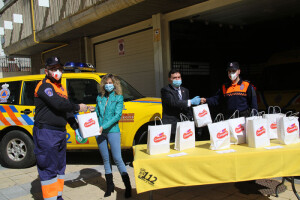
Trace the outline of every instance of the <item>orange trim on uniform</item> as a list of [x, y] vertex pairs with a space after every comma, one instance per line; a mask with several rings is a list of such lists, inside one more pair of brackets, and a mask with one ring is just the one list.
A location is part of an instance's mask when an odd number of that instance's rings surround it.
[[[49, 79], [46, 79], [46, 83], [48, 83], [52, 85], [56, 93], [60, 96], [66, 99], [68, 99], [68, 94], [65, 88], [60, 84], [56, 84], [52, 83]], [[43, 82], [43, 80], [39, 82], [36, 87], [35, 90], [34, 96], [37, 97], [38, 97], [37, 93], [39, 89], [40, 85], [41, 86]]]
[[237, 85], [232, 85], [228, 88], [226, 89], [224, 84], [223, 86], [223, 93], [225, 96], [225, 94], [227, 95], [231, 93], [238, 93], [243, 94], [241, 93], [246, 93], [249, 86], [249, 82], [243, 81], [242, 81], [241, 85], [235, 84]]
[[34, 96], [37, 97], [38, 97], [37, 93], [39, 88], [41, 85], [43, 81], [40, 81], [37, 85], [35, 89]]
[[9, 106], [5, 105], [3, 105], [3, 107], [6, 111], [11, 119], [15, 122], [16, 125], [23, 125], [15, 115]]
[[58, 179], [60, 178], [57, 179], [58, 185], [58, 192], [62, 192], [63, 191], [64, 183], [64, 179]]
[[57, 197], [58, 193], [58, 187], [59, 189], [58, 182], [54, 182], [54, 183], [47, 185], [42, 185], [42, 191], [43, 197], [44, 199], [53, 197]]
[[66, 99], [68, 99], [68, 94], [65, 88], [60, 84], [55, 84], [53, 83], [48, 79], [47, 78], [46, 82], [52, 85], [56, 93], [60, 96]]
[[4, 125], [9, 126], [11, 125], [6, 119], [2, 113], [1, 111], [0, 114], [0, 121], [2, 121]]

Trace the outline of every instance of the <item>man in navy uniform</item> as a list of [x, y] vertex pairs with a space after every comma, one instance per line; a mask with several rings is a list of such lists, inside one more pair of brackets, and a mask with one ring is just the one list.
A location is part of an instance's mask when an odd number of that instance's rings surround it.
[[225, 118], [228, 119], [237, 109], [239, 112], [239, 116], [243, 116], [248, 117], [252, 109], [258, 109], [256, 92], [253, 86], [247, 81], [243, 81], [240, 77], [241, 70], [238, 62], [229, 62], [227, 68], [228, 76], [231, 81], [222, 85], [222, 87], [218, 90], [216, 95], [212, 97], [208, 98], [201, 98], [201, 103], [206, 103], [210, 106], [216, 106], [222, 104], [224, 112]]

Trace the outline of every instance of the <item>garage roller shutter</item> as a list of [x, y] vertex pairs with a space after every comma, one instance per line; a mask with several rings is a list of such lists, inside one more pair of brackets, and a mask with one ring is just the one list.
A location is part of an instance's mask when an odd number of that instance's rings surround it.
[[[147, 30], [132, 34], [119, 38], [111, 40], [101, 43], [95, 45], [95, 61], [97, 72], [101, 72], [110, 73], [116, 74], [120, 76], [128, 82], [142, 94], [146, 96], [155, 96], [155, 88], [154, 65], [153, 45], [152, 34], [152, 29]], [[118, 43], [122, 38], [124, 41], [124, 55], [119, 55]]]

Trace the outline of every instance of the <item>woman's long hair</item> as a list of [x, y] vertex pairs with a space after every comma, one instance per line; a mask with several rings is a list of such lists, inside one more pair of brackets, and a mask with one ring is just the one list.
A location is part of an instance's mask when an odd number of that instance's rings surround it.
[[120, 84], [120, 80], [112, 74], [107, 74], [101, 78], [100, 89], [101, 95], [104, 96], [106, 92], [105, 87], [106, 81], [110, 78], [111, 78], [114, 86], [114, 90], [116, 95], [122, 95], [122, 89]]

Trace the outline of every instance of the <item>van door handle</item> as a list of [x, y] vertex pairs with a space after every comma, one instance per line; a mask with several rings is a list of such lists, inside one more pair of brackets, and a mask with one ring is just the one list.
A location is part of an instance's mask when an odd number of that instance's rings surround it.
[[33, 112], [29, 109], [26, 109], [20, 112], [23, 113], [27, 115]]

